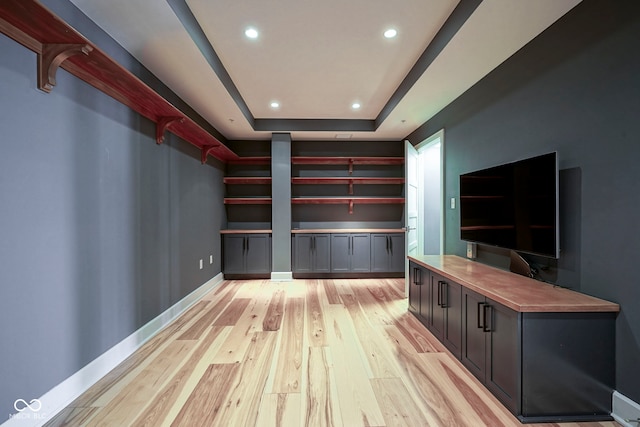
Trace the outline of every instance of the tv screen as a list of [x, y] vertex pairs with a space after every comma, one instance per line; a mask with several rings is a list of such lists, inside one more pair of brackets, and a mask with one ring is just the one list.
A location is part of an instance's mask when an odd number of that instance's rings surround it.
[[559, 254], [558, 233], [558, 177], [557, 156], [555, 152], [539, 156], [460, 175], [460, 235], [462, 240], [510, 249], [521, 252], [557, 258]]

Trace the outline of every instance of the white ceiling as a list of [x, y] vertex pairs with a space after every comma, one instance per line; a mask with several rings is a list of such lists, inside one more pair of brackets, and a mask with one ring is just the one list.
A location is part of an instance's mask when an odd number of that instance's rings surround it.
[[[458, 4], [459, 0], [280, 0], [276, 2], [261, 0], [185, 0], [187, 4], [255, 119], [312, 119], [375, 120]], [[483, 0], [406, 94], [394, 107], [375, 131], [358, 132], [331, 129], [291, 132], [293, 140], [330, 139], [349, 133], [354, 140], [401, 140], [455, 99], [582, 0]], [[166, 0], [70, 0], [208, 121], [229, 140], [271, 139], [271, 132], [256, 131], [196, 45]], [[258, 40], [246, 39], [244, 29], [250, 25], [261, 31]], [[382, 34], [389, 26], [398, 29], [398, 37], [386, 40]], [[269, 107], [273, 100], [280, 102], [279, 110]], [[351, 108], [353, 101], [363, 106], [357, 111]]]

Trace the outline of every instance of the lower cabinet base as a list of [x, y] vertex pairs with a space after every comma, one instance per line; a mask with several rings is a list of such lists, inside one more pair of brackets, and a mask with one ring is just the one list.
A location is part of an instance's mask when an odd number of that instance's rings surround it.
[[593, 415], [586, 415], [564, 416], [534, 416], [530, 417], [524, 416], [516, 416], [520, 422], [525, 424], [530, 423], [572, 423], [589, 422], [612, 421], [615, 419], [609, 414]]
[[388, 273], [372, 273], [368, 272], [350, 273], [299, 273], [293, 272], [293, 278], [300, 279], [358, 279], [381, 278], [405, 278], [404, 272]]

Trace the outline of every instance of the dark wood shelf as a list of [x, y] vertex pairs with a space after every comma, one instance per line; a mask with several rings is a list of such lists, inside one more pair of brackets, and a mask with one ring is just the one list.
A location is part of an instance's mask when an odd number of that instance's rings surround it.
[[0, 31], [37, 54], [38, 58], [38, 88], [49, 93], [56, 84], [56, 72], [60, 67], [156, 123], [156, 143], [161, 144], [164, 139], [164, 132], [168, 130], [197, 147], [201, 150], [201, 162], [205, 163], [209, 155], [223, 162], [238, 159], [237, 155], [212, 135], [162, 97], [131, 72], [116, 62], [69, 25], [38, 2], [31, 0], [2, 0], [0, 4]]
[[225, 177], [223, 180], [224, 184], [250, 185], [255, 184], [271, 184], [273, 178], [269, 177]]
[[385, 178], [363, 177], [296, 177], [292, 178], [292, 184], [370, 184], [404, 184], [405, 180], [404, 178]]
[[349, 208], [349, 214], [353, 214], [353, 208], [355, 204], [404, 204], [406, 200], [402, 197], [298, 197], [290, 199], [292, 204], [315, 204], [319, 205], [330, 204], [347, 204]]
[[266, 165], [271, 163], [271, 156], [248, 156], [246, 157], [237, 157], [228, 161], [229, 164], [234, 165]]
[[271, 204], [273, 200], [269, 197], [232, 197], [224, 199], [224, 204], [235, 205], [245, 205], [266, 204]]
[[351, 164], [362, 165], [391, 165], [404, 164], [404, 157], [355, 157], [333, 156], [295, 156], [291, 158], [292, 164], [314, 164], [318, 165], [325, 164], [343, 164], [347, 165]]
[[291, 179], [293, 184], [328, 185], [338, 185], [343, 184], [349, 186], [348, 194], [353, 196], [353, 188], [354, 184], [382, 185], [389, 184], [402, 184], [405, 182], [404, 178], [391, 178], [369, 177], [295, 177]]

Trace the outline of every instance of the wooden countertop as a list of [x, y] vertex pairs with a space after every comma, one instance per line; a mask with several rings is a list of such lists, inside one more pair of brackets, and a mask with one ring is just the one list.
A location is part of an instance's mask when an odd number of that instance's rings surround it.
[[408, 256], [410, 260], [464, 286], [512, 309], [521, 312], [619, 312], [619, 305], [614, 303], [564, 288], [559, 287], [459, 257], [452, 255], [443, 256]]
[[401, 229], [383, 228], [377, 229], [379, 228], [356, 228], [338, 229], [326, 228], [324, 229], [292, 229], [291, 233], [295, 234], [300, 233], [404, 233], [405, 230]]
[[271, 234], [273, 230], [269, 229], [223, 229], [225, 230], [220, 230], [220, 234]]

